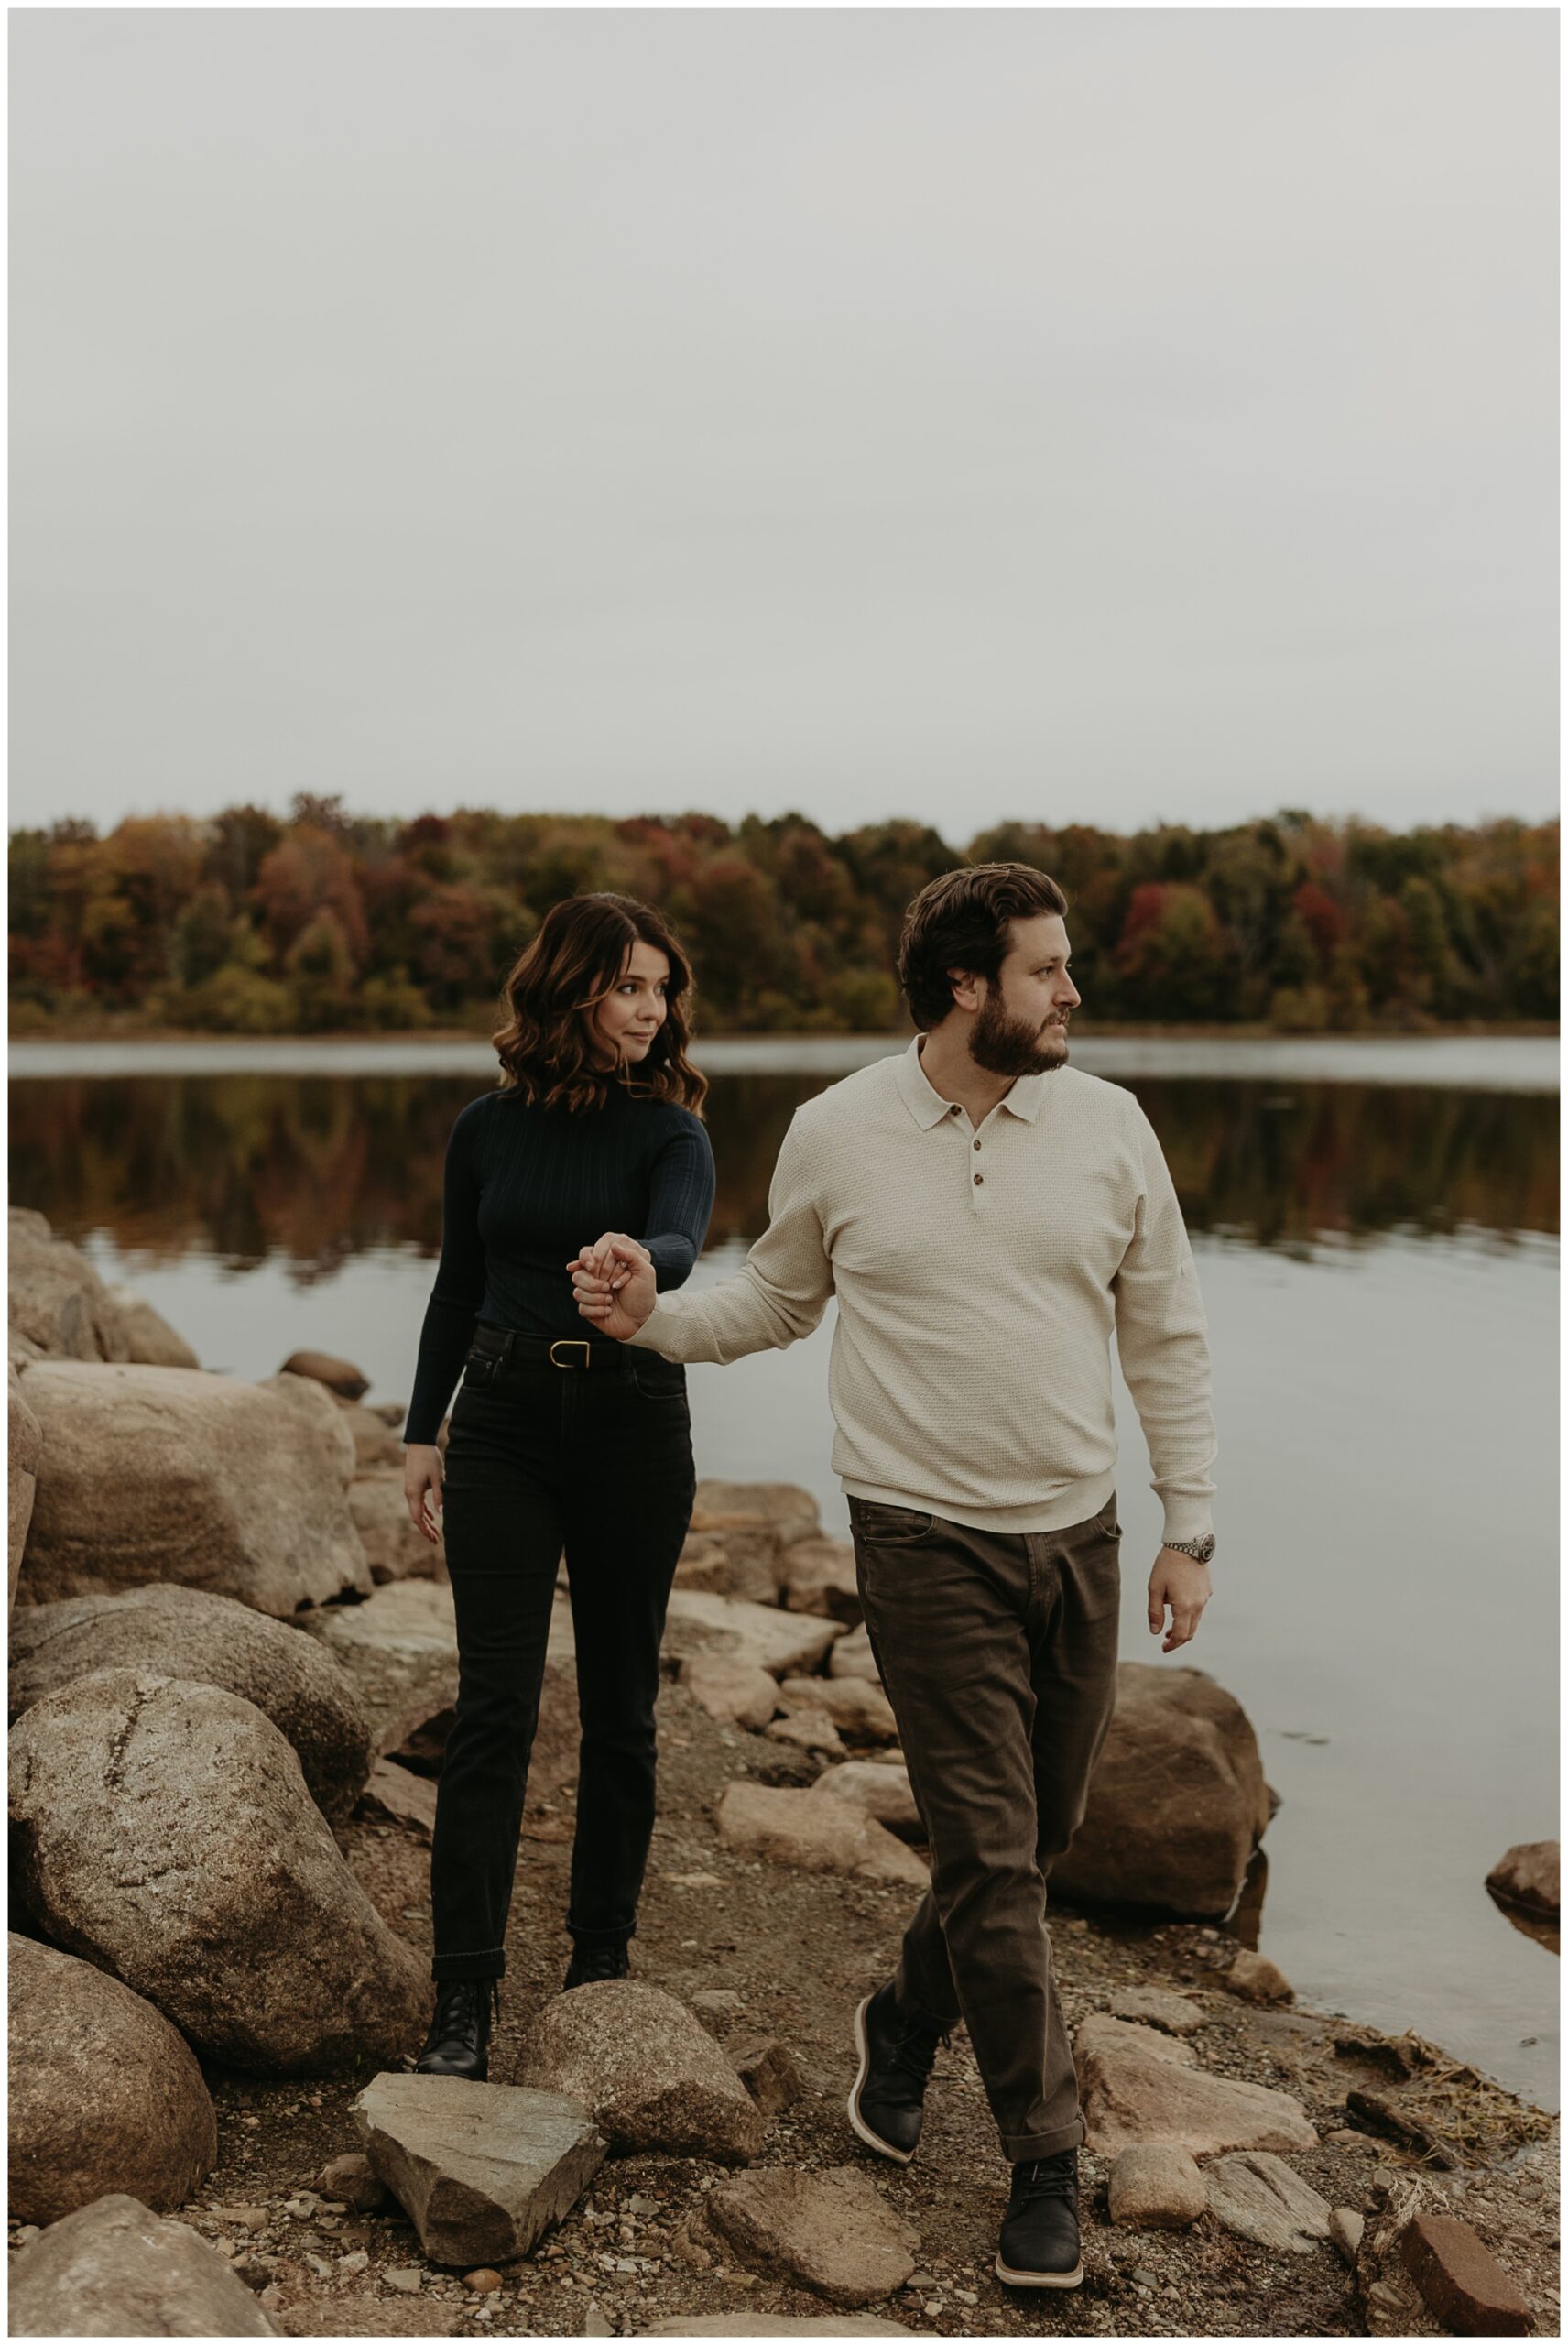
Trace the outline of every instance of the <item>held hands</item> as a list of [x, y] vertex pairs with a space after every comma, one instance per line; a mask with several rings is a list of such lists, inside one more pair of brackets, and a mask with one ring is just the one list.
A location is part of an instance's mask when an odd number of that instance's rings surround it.
[[1165, 1626], [1166, 1606], [1170, 1606], [1171, 1622], [1161, 1648], [1167, 1654], [1189, 1642], [1195, 1634], [1203, 1612], [1212, 1594], [1212, 1579], [1209, 1566], [1181, 1552], [1162, 1547], [1150, 1574], [1148, 1600], [1148, 1618], [1150, 1633], [1158, 1636]]
[[443, 1507], [442, 1488], [443, 1467], [441, 1450], [436, 1445], [409, 1445], [405, 1451], [404, 1495], [415, 1529], [432, 1545], [440, 1544], [441, 1533], [439, 1519]]
[[621, 1233], [606, 1233], [594, 1246], [582, 1248], [579, 1256], [565, 1265], [571, 1272], [579, 1312], [595, 1329], [623, 1343], [648, 1318], [657, 1299], [657, 1278], [651, 1256], [637, 1241]]

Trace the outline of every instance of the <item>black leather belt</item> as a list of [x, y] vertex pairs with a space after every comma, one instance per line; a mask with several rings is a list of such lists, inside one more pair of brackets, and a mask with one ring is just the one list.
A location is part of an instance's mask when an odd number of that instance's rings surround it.
[[483, 1358], [514, 1360], [517, 1365], [618, 1373], [626, 1372], [626, 1347], [615, 1341], [598, 1342], [579, 1338], [549, 1338], [528, 1335], [517, 1330], [479, 1325], [473, 1339], [473, 1351]]

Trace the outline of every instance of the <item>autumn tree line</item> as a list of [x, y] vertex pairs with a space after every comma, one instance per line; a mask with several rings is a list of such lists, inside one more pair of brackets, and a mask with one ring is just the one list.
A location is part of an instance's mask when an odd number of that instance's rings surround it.
[[297, 794], [285, 819], [250, 804], [212, 817], [129, 816], [103, 834], [79, 819], [10, 834], [12, 1031], [56, 1032], [91, 1025], [244, 1033], [487, 1029], [501, 980], [552, 902], [579, 890], [614, 889], [659, 903], [691, 951], [699, 979], [698, 1025], [711, 1031], [885, 1031], [906, 1022], [891, 967], [904, 907], [928, 878], [964, 862], [1018, 858], [1049, 871], [1066, 890], [1076, 981], [1093, 1022], [1247, 1024], [1284, 1031], [1421, 1030], [1443, 1021], [1554, 1021], [1558, 1013], [1558, 826], [1510, 820], [1390, 832], [1360, 821], [1332, 824], [1296, 810], [1213, 832], [1167, 824], [1123, 835], [1088, 824], [1005, 823], [957, 847], [921, 823], [893, 820], [832, 835], [799, 814], [730, 823], [702, 813], [625, 820], [465, 810], [401, 821], [349, 814], [338, 798]]

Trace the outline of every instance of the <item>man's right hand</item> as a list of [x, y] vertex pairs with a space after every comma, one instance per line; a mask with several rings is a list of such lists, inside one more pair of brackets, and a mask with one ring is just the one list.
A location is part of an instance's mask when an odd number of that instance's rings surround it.
[[579, 1257], [569, 1264], [579, 1312], [597, 1331], [624, 1343], [650, 1315], [657, 1299], [657, 1278], [651, 1256], [638, 1242], [620, 1233], [607, 1233], [593, 1246], [582, 1249]]

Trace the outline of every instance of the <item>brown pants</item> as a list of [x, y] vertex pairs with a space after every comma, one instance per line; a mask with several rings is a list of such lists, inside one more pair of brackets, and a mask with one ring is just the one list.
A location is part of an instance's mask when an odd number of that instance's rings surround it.
[[1088, 1783], [1114, 1706], [1119, 1619], [1118, 1527], [1114, 1496], [1096, 1517], [1053, 1532], [998, 1534], [852, 1496], [849, 1500], [861, 1598], [874, 1655], [898, 1725], [908, 1772], [932, 1855], [932, 1881], [906, 1933], [895, 1988], [901, 2007], [943, 2027], [964, 2022], [1008, 2161], [1051, 2156], [1083, 2140], [1072, 2053], [1053, 1985], [1045, 1914], [1047, 1873], [1083, 1818]]

